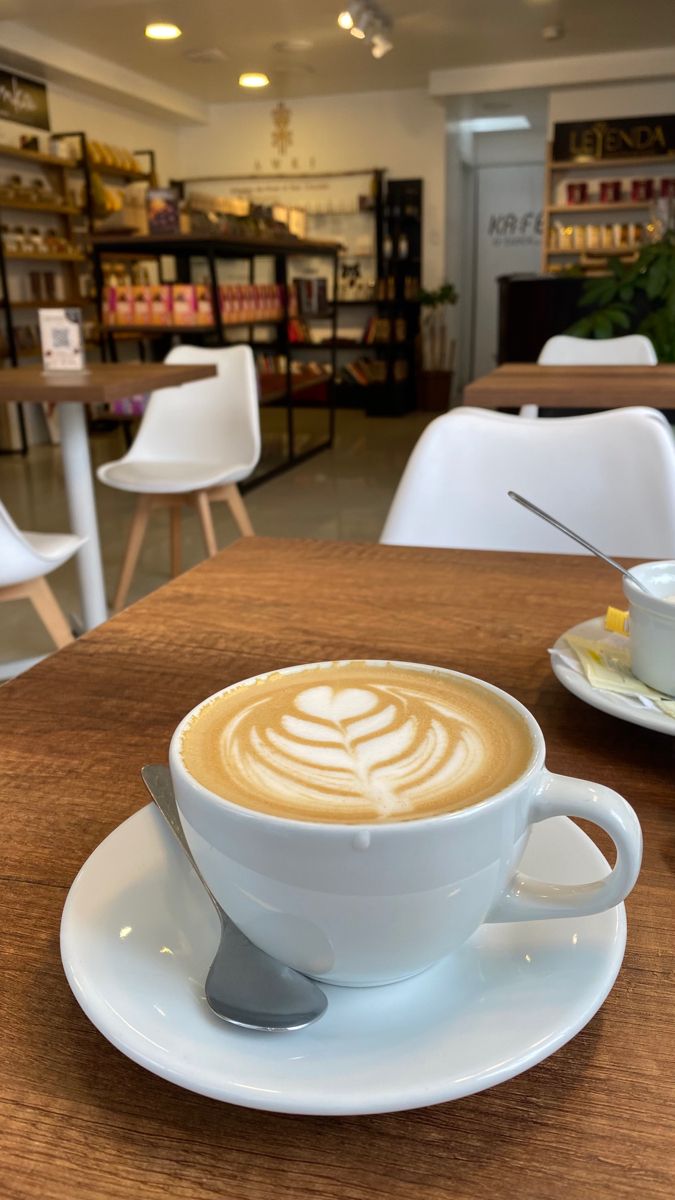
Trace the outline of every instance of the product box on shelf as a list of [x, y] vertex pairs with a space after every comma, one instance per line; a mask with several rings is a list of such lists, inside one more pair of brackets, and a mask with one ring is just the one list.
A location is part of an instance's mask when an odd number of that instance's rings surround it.
[[133, 323], [134, 317], [133, 291], [130, 286], [118, 286], [116, 289], [115, 306], [115, 319], [114, 324], [119, 325], [128, 325]]
[[137, 285], [132, 288], [133, 304], [133, 320], [135, 325], [148, 325], [152, 323], [152, 293], [153, 289], [147, 285]]
[[196, 324], [202, 326], [208, 326], [213, 324], [213, 313], [210, 284], [196, 284], [195, 289], [196, 315]]
[[150, 323], [154, 325], [161, 326], [170, 325], [172, 322], [172, 294], [170, 285], [156, 285], [151, 288], [150, 315]]
[[183, 284], [173, 284], [172, 290], [173, 323], [177, 326], [190, 326], [197, 324], [196, 297], [195, 285]]

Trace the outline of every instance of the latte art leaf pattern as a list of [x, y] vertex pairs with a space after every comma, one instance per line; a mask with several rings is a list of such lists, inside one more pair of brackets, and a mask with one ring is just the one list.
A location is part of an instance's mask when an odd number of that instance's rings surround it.
[[397, 819], [426, 809], [459, 786], [464, 790], [484, 775], [488, 753], [485, 741], [485, 721], [473, 720], [466, 704], [454, 705], [451, 691], [446, 700], [413, 683], [403, 687], [398, 680], [395, 686], [382, 681], [364, 686], [341, 686], [319, 683], [311, 687], [300, 682], [285, 689], [283, 706], [278, 695], [251, 696], [251, 703], [237, 710], [221, 728], [219, 749], [223, 773], [246, 783], [246, 787], [279, 804], [301, 797], [303, 807], [320, 819], [322, 812], [346, 809], [358, 816]]

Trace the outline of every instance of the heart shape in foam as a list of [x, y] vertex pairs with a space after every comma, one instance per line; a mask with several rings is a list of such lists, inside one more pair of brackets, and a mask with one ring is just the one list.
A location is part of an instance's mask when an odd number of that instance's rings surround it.
[[342, 688], [338, 689], [325, 685], [304, 689], [295, 697], [295, 706], [308, 716], [337, 723], [354, 719], [371, 711], [379, 702], [373, 693], [361, 688]]

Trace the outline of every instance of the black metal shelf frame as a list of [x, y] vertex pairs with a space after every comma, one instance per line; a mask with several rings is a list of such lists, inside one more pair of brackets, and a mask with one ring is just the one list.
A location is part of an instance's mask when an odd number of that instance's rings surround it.
[[[219, 346], [233, 345], [224, 335], [231, 326], [223, 323], [219, 300], [217, 266], [218, 260], [248, 259], [251, 283], [254, 276], [254, 260], [259, 257], [274, 258], [275, 283], [281, 285], [284, 299], [284, 311], [276, 344], [279, 351], [286, 356], [285, 396], [281, 402], [286, 410], [288, 453], [283, 461], [240, 485], [242, 491], [250, 490], [296, 466], [333, 445], [335, 432], [335, 387], [337, 368], [337, 350], [331, 347], [331, 374], [328, 382], [328, 404], [319, 406], [328, 412], [328, 431], [324, 439], [302, 451], [297, 450], [295, 422], [295, 399], [292, 387], [291, 360], [293, 345], [288, 336], [289, 310], [288, 257], [328, 257], [332, 262], [334, 295], [337, 287], [338, 245], [330, 242], [316, 243], [268, 240], [227, 240], [223, 238], [197, 236], [108, 238], [99, 235], [93, 239], [92, 250], [100, 325], [103, 329], [103, 258], [108, 257], [159, 258], [165, 256], [175, 258], [177, 279], [190, 280], [190, 259], [199, 258], [207, 262], [211, 287], [214, 327], [211, 333]], [[114, 326], [106, 330], [108, 338], [107, 348], [115, 361], [117, 357]], [[255, 341], [249, 328], [249, 336], [244, 340], [255, 349], [265, 349], [270, 343]], [[334, 305], [332, 316], [332, 338], [337, 337], [337, 310]], [[177, 325], [171, 332], [179, 337], [183, 331]], [[184, 329], [185, 335], [194, 336], [195, 329]]]

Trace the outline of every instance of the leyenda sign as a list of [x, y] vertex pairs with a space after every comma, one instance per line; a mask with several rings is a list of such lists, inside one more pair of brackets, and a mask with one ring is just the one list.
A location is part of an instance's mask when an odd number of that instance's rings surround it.
[[47, 99], [47, 90], [45, 85], [17, 74], [0, 69], [0, 119], [8, 120], [40, 129], [49, 130], [50, 126]]

